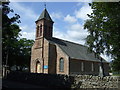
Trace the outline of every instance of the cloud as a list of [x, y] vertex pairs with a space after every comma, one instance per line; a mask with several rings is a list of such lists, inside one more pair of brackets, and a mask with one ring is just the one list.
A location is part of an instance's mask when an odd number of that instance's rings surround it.
[[57, 37], [57, 38], [70, 41], [69, 36], [68, 37], [66, 33], [61, 31], [60, 29], [54, 26], [53, 33], [53, 37]]
[[53, 36], [59, 38], [64, 39], [62, 38], [66, 35], [64, 33], [59, 31], [60, 30], [56, 30], [53, 32]]
[[20, 28], [22, 31], [20, 32], [22, 36], [19, 37], [22, 38], [33, 39], [34, 41], [35, 37], [35, 25], [34, 21], [38, 18], [35, 18], [39, 16], [30, 8], [31, 7], [25, 6], [23, 4], [16, 2], [12, 3], [14, 2], [10, 3], [10, 7], [14, 9], [15, 13], [19, 13], [20, 17], [21, 23], [19, 24]]
[[86, 15], [92, 13], [92, 10], [88, 4], [89, 3], [85, 4], [80, 8], [80, 9], [75, 11], [75, 14], [76, 18], [84, 20], [88, 19], [90, 18]]
[[10, 3], [10, 7], [14, 8], [15, 13], [16, 12], [20, 12], [19, 13], [22, 19], [23, 17], [25, 19], [26, 17], [26, 19], [30, 18], [34, 20], [35, 20], [38, 15], [29, 7], [28, 7], [16, 2], [12, 3]]
[[68, 14], [64, 19], [64, 21], [71, 23], [75, 23], [77, 20], [75, 17], [71, 16]]
[[82, 29], [82, 24], [81, 26], [78, 22], [77, 24], [74, 24], [70, 26], [70, 29], [73, 30], [77, 30], [77, 31], [81, 29]]
[[35, 32], [21, 32], [22, 36], [19, 37], [21, 38], [25, 38], [34, 40], [35, 38]]
[[53, 36], [58, 38], [70, 41], [77, 43], [79, 43], [83, 45], [85, 44], [85, 38], [86, 38], [88, 34], [86, 30], [84, 30], [82, 25], [78, 23], [72, 25], [68, 25], [66, 32], [63, 32], [59, 29], [55, 27], [54, 28]]
[[61, 19], [63, 16], [64, 15], [60, 12], [52, 12], [50, 15], [53, 20], [57, 19]]
[[[88, 33], [86, 30], [84, 30], [82, 25], [78, 23], [77, 23], [75, 24], [74, 24], [70, 26], [69, 27], [67, 33], [70, 38], [75, 40], [75, 42], [77, 42], [84, 41], [84, 45], [85, 43], [85, 38], [87, 37]], [[82, 44], [83, 44], [83, 43], [82, 42]]]
[[[64, 17], [63, 21], [68, 22], [64, 28], [66, 31], [67, 32], [64, 32], [57, 28], [55, 28], [54, 32], [54, 36], [58, 38], [59, 38], [70, 41], [82, 44], [83, 46], [85, 43], [85, 38], [87, 37], [88, 33], [85, 29], [84, 31], [83, 25], [83, 21], [87, 19], [88, 19], [87, 14], [90, 14], [92, 11], [87, 2], [87, 4], [85, 3], [81, 3], [83, 4], [78, 3], [76, 6], [78, 7], [79, 5], [81, 6], [83, 7], [81, 7], [77, 10], [74, 11], [73, 16], [69, 15], [71, 14], [66, 15], [66, 17]], [[65, 28], [66, 26], [66, 30]], [[79, 20], [80, 19], [82, 20]]]
[[20, 26], [20, 29], [23, 31], [20, 32], [22, 36], [19, 37], [22, 38], [33, 39], [34, 41], [35, 37], [35, 27], [31, 25], [31, 27], [27, 25], [22, 25], [24, 26]]
[[[50, 14], [52, 19], [55, 20], [57, 19], [58, 21], [58, 19], [64, 22], [65, 21], [69, 23], [68, 25], [67, 23], [65, 27], [64, 25], [64, 29], [66, 29], [66, 32], [64, 32], [54, 26], [54, 29], [53, 36], [55, 36], [55, 37], [67, 40], [79, 43], [84, 44], [85, 40], [84, 40], [86, 37], [88, 33], [84, 30], [82, 24], [81, 24], [76, 20], [80, 18], [83, 20], [87, 17], [82, 17], [85, 15], [85, 11], [87, 14], [88, 10], [89, 9], [85, 9], [89, 7], [90, 8], [87, 4], [86, 4], [81, 7], [83, 8], [79, 8], [81, 9], [75, 11], [73, 15], [75, 16], [71, 16], [70, 14], [66, 15], [66, 17], [64, 17], [64, 15], [60, 12], [54, 12]], [[22, 38], [35, 39], [35, 24], [33, 24], [33, 23], [39, 15], [38, 15], [29, 7], [23, 5], [25, 4], [21, 4], [19, 3], [15, 2], [10, 5], [15, 8], [13, 9], [18, 12], [19, 12], [20, 16], [21, 16], [22, 24], [20, 26], [22, 30], [21, 34], [22, 34], [21, 38]], [[80, 14], [84, 14], [83, 16], [79, 16], [79, 12]], [[66, 27], [68, 28], [65, 28]]]
[[87, 37], [88, 33], [85, 29], [84, 31], [83, 25], [83, 21], [87, 19], [88, 19], [87, 13], [88, 14], [90, 14], [92, 11], [89, 5], [87, 4], [89, 3], [81, 3], [83, 4], [79, 3], [75, 6], [79, 7], [79, 5], [83, 7], [81, 7], [77, 10], [74, 11], [73, 15], [72, 17], [69, 13], [65, 18], [64, 16], [64, 21], [69, 23], [66, 25], [67, 29], [66, 27], [66, 32], [61, 32], [58, 28], [57, 31], [55, 29], [55, 34], [54, 34], [56, 37], [70, 41], [71, 41], [82, 44], [84, 45], [85, 43], [85, 38]]

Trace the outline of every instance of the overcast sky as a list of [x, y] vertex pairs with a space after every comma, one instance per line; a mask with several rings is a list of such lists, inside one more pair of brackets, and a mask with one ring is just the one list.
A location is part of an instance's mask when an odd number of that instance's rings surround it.
[[[88, 2], [47, 2], [46, 5], [47, 10], [51, 17], [54, 22], [53, 29], [53, 36], [59, 38], [70, 41], [78, 43], [84, 45], [85, 43], [85, 38], [86, 38], [88, 34], [87, 30], [84, 30], [83, 27], [85, 20], [90, 19], [87, 16], [88, 13], [89, 15], [92, 11], [89, 5], [88, 6]], [[37, 20], [41, 13], [44, 9], [44, 2], [12, 2], [11, 1], [10, 6], [14, 11], [16, 13], [20, 15], [20, 17], [21, 23], [19, 25], [22, 31], [21, 32], [22, 35], [21, 38], [35, 39], [35, 27], [36, 29], [35, 21]], [[106, 56], [103, 57], [107, 60], [109, 60], [110, 59]], [[12, 14], [8, 15], [11, 16]]]

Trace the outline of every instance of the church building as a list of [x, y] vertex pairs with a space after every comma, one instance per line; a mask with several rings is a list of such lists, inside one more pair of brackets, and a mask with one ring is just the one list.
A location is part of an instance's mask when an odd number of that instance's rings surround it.
[[88, 52], [88, 47], [84, 46], [83, 45], [68, 41], [53, 37], [52, 35], [53, 33], [53, 23], [54, 23], [50, 16], [48, 12], [45, 8], [41, 14], [36, 22], [36, 36], [34, 45], [32, 46], [31, 59], [31, 64], [30, 69], [31, 67], [31, 73], [44, 73], [57, 74], [74, 75], [78, 74], [85, 75], [99, 75], [100, 71], [104, 72], [105, 75], [108, 75], [109, 67], [109, 63], [99, 56], [99, 58], [96, 58], [95, 54], [93, 51], [92, 53]]

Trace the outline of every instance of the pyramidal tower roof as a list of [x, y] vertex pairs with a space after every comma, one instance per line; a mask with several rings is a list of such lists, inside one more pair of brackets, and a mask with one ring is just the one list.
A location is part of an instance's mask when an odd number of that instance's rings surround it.
[[45, 19], [53, 22], [46, 8], [45, 8], [39, 17], [37, 21], [43, 19]]

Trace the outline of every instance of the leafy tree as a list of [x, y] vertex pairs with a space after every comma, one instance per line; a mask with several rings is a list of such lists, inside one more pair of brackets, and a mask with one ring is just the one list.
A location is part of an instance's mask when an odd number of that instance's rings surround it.
[[19, 18], [21, 17], [17, 14], [16, 13], [13, 17], [9, 18], [11, 17], [8, 17], [8, 14], [12, 12], [13, 14], [13, 10], [9, 7], [8, 8], [9, 2], [2, 2], [2, 56], [3, 64], [8, 64], [8, 62], [11, 66], [11, 59], [9, 59], [13, 57], [11, 56], [15, 54], [14, 51], [15, 53], [15, 46], [16, 48], [15, 44], [18, 40], [17, 39], [19, 36], [19, 32], [21, 31], [18, 25], [16, 24], [21, 22], [20, 21]]
[[29, 67], [30, 63], [31, 49], [32, 46], [34, 41], [32, 40], [28, 40], [25, 38], [21, 39], [19, 38], [21, 29], [19, 28], [18, 23], [20, 23], [20, 19], [19, 21], [20, 16], [17, 14], [16, 14], [12, 17], [11, 18], [9, 17], [8, 16], [9, 13], [13, 13], [13, 10], [9, 8], [8, 4], [9, 6], [9, 3], [8, 2], [4, 2], [3, 4], [2, 2], [2, 15], [3, 17], [2, 28], [3, 26], [2, 31], [2, 55], [3, 65], [9, 65], [10, 67], [14, 65], [22, 67]]
[[18, 41], [16, 49], [17, 49], [17, 53], [15, 58], [17, 59], [16, 63], [15, 61], [16, 65], [21, 66], [21, 68], [24, 67], [28, 67], [28, 69], [30, 65], [31, 53], [31, 48], [34, 42], [34, 40], [28, 40], [25, 38], [23, 38]]
[[87, 20], [84, 25], [84, 28], [88, 30], [89, 34], [86, 39], [86, 43], [90, 48], [90, 50], [94, 50], [97, 55], [98, 53], [98, 55], [102, 53], [105, 54], [109, 55], [114, 59], [113, 64], [113, 69], [116, 71], [120, 71], [120, 2], [93, 2], [89, 4], [91, 7], [93, 11], [94, 12], [89, 15], [88, 13], [88, 17], [91, 18]]

